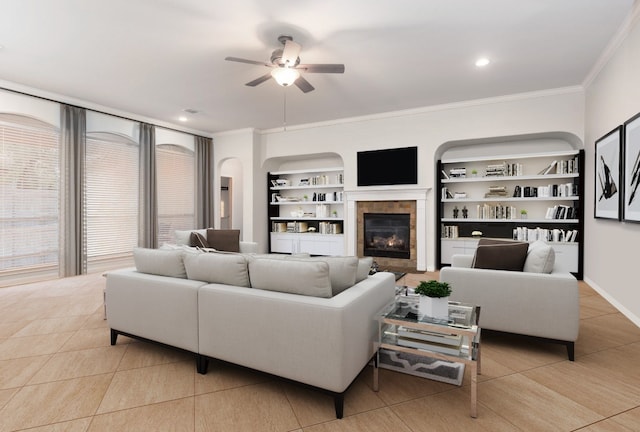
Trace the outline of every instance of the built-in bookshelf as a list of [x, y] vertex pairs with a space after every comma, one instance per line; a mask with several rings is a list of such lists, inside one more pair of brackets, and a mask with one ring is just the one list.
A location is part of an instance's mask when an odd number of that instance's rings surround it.
[[309, 253], [315, 255], [344, 255], [343, 219], [344, 215], [343, 193], [344, 187], [343, 168], [330, 167], [305, 170], [293, 170], [272, 172], [268, 174], [268, 207], [270, 238], [269, 252], [286, 253]]
[[441, 239], [438, 255], [441, 266], [450, 264], [451, 253], [472, 253], [477, 242], [473, 235], [477, 231], [481, 232], [483, 237], [508, 238], [526, 241], [543, 240], [554, 246], [556, 252], [565, 254], [561, 260], [566, 269], [582, 278], [583, 195], [583, 184], [584, 160], [583, 151], [561, 151], [511, 156], [507, 155], [461, 159], [444, 159], [438, 162], [437, 181], [440, 198], [437, 208], [439, 221], [438, 232]]

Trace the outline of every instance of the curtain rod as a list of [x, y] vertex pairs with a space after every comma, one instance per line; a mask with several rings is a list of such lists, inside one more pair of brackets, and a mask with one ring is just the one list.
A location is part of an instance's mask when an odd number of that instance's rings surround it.
[[144, 122], [123, 116], [85, 107], [79, 105], [63, 102], [43, 96], [35, 95], [26, 92], [8, 88], [0, 87], [1, 90], [3, 90], [31, 97], [43, 100], [60, 104], [65, 104], [71, 106], [80, 108], [102, 114], [107, 115], [126, 120], [142, 123], [146, 123], [150, 124], [155, 127], [158, 127], [173, 131], [182, 133], [186, 133], [198, 137], [211, 139], [211, 137], [208, 137], [191, 133], [188, 133], [181, 130], [169, 127], [159, 125], [152, 123]]

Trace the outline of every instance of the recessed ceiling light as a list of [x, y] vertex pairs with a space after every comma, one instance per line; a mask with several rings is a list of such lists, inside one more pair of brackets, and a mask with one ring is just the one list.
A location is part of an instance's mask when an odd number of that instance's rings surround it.
[[489, 58], [483, 57], [476, 60], [475, 65], [478, 67], [483, 67], [487, 66], [490, 62]]
[[182, 122], [186, 122], [187, 121], [187, 117], [185, 116], [181, 116], [177, 119]]

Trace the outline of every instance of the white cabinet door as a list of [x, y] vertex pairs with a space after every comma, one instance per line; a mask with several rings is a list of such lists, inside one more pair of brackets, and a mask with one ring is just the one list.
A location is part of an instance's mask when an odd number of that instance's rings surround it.
[[278, 253], [295, 253], [294, 244], [297, 244], [297, 239], [294, 234], [284, 233], [271, 233], [271, 252]]
[[301, 235], [299, 239], [299, 252], [303, 253], [305, 252], [314, 255], [327, 255], [329, 256], [344, 255], [344, 237], [341, 235], [322, 235], [310, 234], [308, 235]]
[[477, 241], [468, 241], [460, 238], [458, 239], [441, 239], [441, 262], [444, 264], [451, 264], [452, 256], [455, 254], [471, 254], [475, 253], [475, 249], [477, 245]]

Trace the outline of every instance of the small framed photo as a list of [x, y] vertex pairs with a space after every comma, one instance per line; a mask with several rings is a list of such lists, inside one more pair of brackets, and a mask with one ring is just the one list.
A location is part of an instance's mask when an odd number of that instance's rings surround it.
[[621, 125], [595, 141], [595, 176], [594, 217], [597, 218], [621, 220], [620, 210], [621, 204], [621, 155], [623, 134]]
[[631, 222], [640, 222], [640, 190], [639, 186], [640, 182], [640, 112], [624, 123], [624, 135], [623, 168], [624, 194], [622, 207], [623, 209], [623, 220]]

